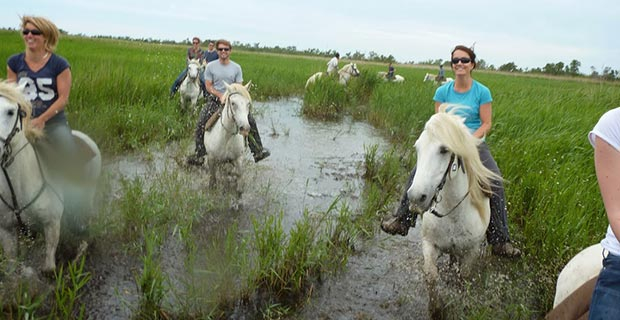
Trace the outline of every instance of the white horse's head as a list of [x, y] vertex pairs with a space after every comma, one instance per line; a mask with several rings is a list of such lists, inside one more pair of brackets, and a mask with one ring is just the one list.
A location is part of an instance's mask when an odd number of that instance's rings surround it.
[[464, 191], [469, 191], [475, 207], [482, 208], [484, 193], [489, 192], [491, 179], [500, 179], [483, 166], [480, 160], [477, 148], [480, 141], [471, 134], [464, 124], [464, 119], [454, 113], [461, 107], [455, 106], [453, 111], [446, 112], [447, 105], [442, 105], [439, 112], [432, 116], [427, 122], [423, 131], [415, 144], [417, 155], [417, 167], [413, 182], [407, 193], [413, 210], [425, 212], [435, 203], [437, 194], [442, 190], [446, 182], [462, 172], [466, 175], [468, 181]]
[[342, 68], [341, 71], [349, 74], [356, 77], [360, 75], [360, 73], [357, 67], [356, 63], [349, 63]]
[[194, 79], [198, 78], [201, 69], [201, 65], [198, 59], [193, 59], [189, 61], [188, 66], [187, 65], [188, 70], [187, 74], [190, 79]]
[[30, 102], [26, 100], [22, 92], [25, 86], [17, 86], [4, 80], [0, 84], [0, 141], [2, 141], [2, 145], [9, 144], [11, 139], [18, 131], [23, 130], [26, 134], [27, 138], [34, 139], [42, 134], [42, 131], [34, 128], [30, 126], [31, 106]]
[[226, 89], [224, 96], [225, 106], [222, 117], [234, 121], [237, 131], [245, 137], [249, 135], [250, 126], [248, 118], [250, 111], [252, 101], [249, 93], [249, 89], [251, 85], [251, 80], [245, 85], [235, 83], [228, 85], [230, 84], [225, 83]]

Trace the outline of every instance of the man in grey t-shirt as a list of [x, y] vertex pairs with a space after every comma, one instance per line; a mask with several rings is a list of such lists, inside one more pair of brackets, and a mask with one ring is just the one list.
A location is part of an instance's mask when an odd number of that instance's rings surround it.
[[[223, 108], [223, 96], [226, 90], [225, 83], [242, 83], [243, 79], [241, 66], [230, 59], [230, 55], [232, 47], [229, 41], [225, 40], [219, 40], [215, 43], [219, 58], [213, 61], [208, 64], [204, 73], [205, 77], [205, 85], [208, 96], [206, 105], [201, 111], [195, 133], [195, 141], [196, 145], [195, 154], [191, 155], [187, 160], [187, 164], [201, 166], [204, 162], [204, 157], [206, 154], [206, 149], [204, 143], [204, 132], [206, 123], [219, 109]], [[255, 163], [271, 155], [269, 150], [263, 147], [255, 120], [250, 112], [248, 119], [251, 127], [248, 139], [250, 149], [253, 155]]]

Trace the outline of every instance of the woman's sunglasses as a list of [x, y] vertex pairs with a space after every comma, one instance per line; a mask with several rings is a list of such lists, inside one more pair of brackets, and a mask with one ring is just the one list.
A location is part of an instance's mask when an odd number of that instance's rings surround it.
[[22, 32], [23, 35], [28, 35], [30, 33], [35, 36], [42, 35], [42, 32], [40, 30], [36, 29], [23, 29]]
[[471, 62], [471, 59], [467, 58], [454, 58], [451, 60], [452, 64], [458, 64], [460, 61], [462, 64], [466, 64]]

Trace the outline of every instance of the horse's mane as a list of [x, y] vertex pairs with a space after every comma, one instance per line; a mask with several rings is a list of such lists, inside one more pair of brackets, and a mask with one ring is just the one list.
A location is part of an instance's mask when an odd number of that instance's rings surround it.
[[239, 83], [233, 83], [227, 87], [227, 89], [224, 95], [223, 100], [226, 101], [232, 93], [233, 94], [240, 94], [246, 98], [251, 102], [251, 97], [249, 92], [245, 86]]
[[39, 129], [32, 126], [31, 123], [32, 106], [30, 102], [25, 98], [21, 90], [15, 83], [4, 80], [0, 82], [0, 96], [7, 98], [10, 101], [17, 104], [21, 110], [25, 112], [26, 115], [22, 118], [22, 123], [23, 129], [27, 139], [32, 142], [43, 135], [43, 131]]
[[[430, 136], [440, 141], [452, 152], [462, 159], [469, 182], [469, 190], [474, 205], [478, 208], [479, 212], [483, 212], [483, 202], [485, 195], [491, 193], [491, 180], [502, 179], [484, 166], [480, 159], [477, 147], [481, 140], [473, 136], [464, 124], [464, 119], [454, 113], [460, 107], [456, 105], [441, 104], [438, 113], [434, 114], [426, 124], [425, 129]], [[445, 109], [449, 106], [453, 108], [448, 113]]]
[[349, 63], [343, 66], [340, 70], [341, 71], [350, 71], [351, 68], [352, 70], [352, 68], [354, 64], [355, 63], [350, 62], [352, 63]]

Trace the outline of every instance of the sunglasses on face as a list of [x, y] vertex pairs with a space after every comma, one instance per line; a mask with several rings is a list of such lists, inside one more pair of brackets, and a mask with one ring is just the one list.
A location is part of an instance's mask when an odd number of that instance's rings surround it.
[[231, 48], [217, 48], [218, 51], [226, 51], [226, 52], [231, 50], [229, 49]]
[[458, 64], [460, 61], [463, 64], [467, 64], [471, 62], [471, 59], [467, 58], [454, 58], [451, 60], [452, 64]]
[[35, 36], [42, 35], [42, 32], [40, 30], [36, 29], [23, 29], [22, 32], [23, 35], [28, 35], [30, 33]]

